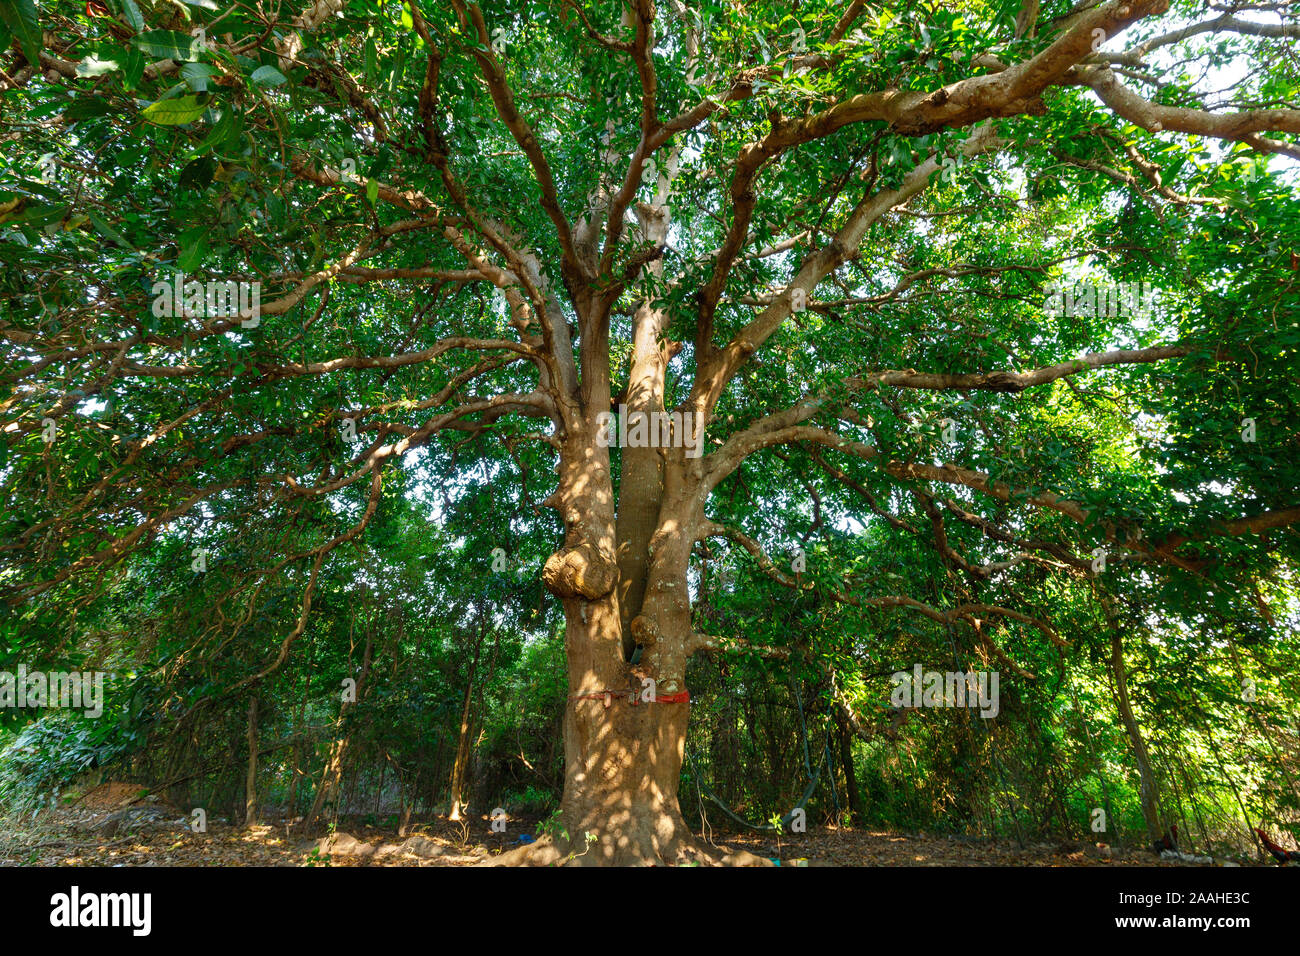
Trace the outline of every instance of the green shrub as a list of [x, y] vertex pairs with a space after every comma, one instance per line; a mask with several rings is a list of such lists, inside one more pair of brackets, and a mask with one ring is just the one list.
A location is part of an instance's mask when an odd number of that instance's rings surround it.
[[89, 719], [78, 713], [67, 711], [52, 711], [27, 725], [0, 749], [0, 810], [8, 812], [36, 812], [57, 802], [61, 790], [86, 771], [108, 765], [134, 748], [135, 736], [113, 720]]

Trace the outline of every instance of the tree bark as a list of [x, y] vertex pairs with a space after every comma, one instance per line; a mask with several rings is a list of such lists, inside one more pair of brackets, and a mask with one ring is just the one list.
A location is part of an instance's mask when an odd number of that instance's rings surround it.
[[[584, 607], [566, 629], [570, 689], [587, 692], [568, 703], [564, 725], [565, 783], [561, 809], [571, 853], [577, 863], [625, 865], [649, 862], [675, 863], [692, 844], [680, 812], [677, 794], [689, 709], [689, 702], [651, 703], [641, 701], [642, 687], [621, 659], [621, 627], [613, 599]], [[675, 683], [672, 690], [657, 691], [657, 697], [677, 693], [681, 687]]]
[[[650, 559], [649, 546], [658, 523], [663, 491], [664, 461], [660, 449], [652, 447], [636, 448], [629, 447], [621, 450], [621, 473], [616, 528], [619, 581], [618, 593], [624, 653], [631, 660], [636, 642], [630, 631], [631, 621], [640, 613], [647, 583]], [[626, 412], [651, 413], [664, 411], [666, 370], [673, 348], [660, 340], [668, 315], [645, 300], [639, 305], [633, 321], [634, 336], [632, 359], [624, 404]], [[669, 222], [666, 211], [661, 204], [657, 207], [639, 206], [636, 213], [647, 242], [658, 245], [666, 240]], [[651, 274], [662, 275], [663, 261], [658, 259], [647, 269]]]

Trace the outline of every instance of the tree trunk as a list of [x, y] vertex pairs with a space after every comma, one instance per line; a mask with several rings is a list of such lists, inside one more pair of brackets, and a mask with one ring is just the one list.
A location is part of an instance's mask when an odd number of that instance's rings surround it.
[[[622, 462], [629, 467], [616, 504], [604, 423], [610, 407], [608, 362], [590, 362], [571, 406], [562, 407], [563, 431], [556, 491], [543, 503], [559, 511], [565, 527], [564, 545], [547, 559], [542, 582], [563, 604], [569, 692], [564, 720], [565, 782], [561, 805], [562, 835], [498, 857], [497, 864], [571, 862], [578, 865], [671, 864], [712, 859], [695, 843], [680, 813], [678, 791], [690, 707], [685, 678], [687, 659], [703, 645], [692, 630], [688, 575], [691, 550], [706, 526], [702, 504], [707, 495], [700, 458], [686, 458], [686, 446], [702, 433], [703, 423], [679, 419], [678, 434], [653, 449], [653, 457], [626, 448]], [[644, 409], [662, 408], [663, 374], [674, 346], [645, 331], [661, 327], [659, 314], [640, 309], [628, 399]], [[607, 354], [608, 342], [598, 338], [581, 346], [594, 355]]]
[[[661, 496], [655, 533], [647, 544], [646, 585], [622, 588], [608, 450], [596, 441], [594, 414], [574, 422], [571, 428], [587, 430], [561, 453], [559, 489], [546, 503], [560, 510], [567, 526], [564, 547], [549, 558], [542, 574], [547, 588], [561, 599], [565, 613], [569, 693], [564, 721], [565, 781], [560, 817], [568, 837], [550, 841], [526, 855], [529, 862], [571, 861], [579, 865], [673, 863], [698, 853], [680, 811], [677, 796], [689, 710], [685, 684], [685, 667], [691, 636], [686, 574], [696, 521], [675, 478], [681, 470], [666, 466], [663, 491], [649, 470], [635, 488], [627, 488], [620, 506], [642, 514], [626, 496]], [[626, 653], [619, 591], [644, 594], [640, 611], [629, 623], [630, 642], [641, 647], [639, 663], [631, 664]], [[640, 563], [624, 552], [623, 564], [630, 569]], [[526, 862], [507, 853], [502, 862]]]
[[484, 638], [486, 624], [484, 618], [480, 615], [478, 633], [475, 642], [473, 656], [469, 669], [463, 701], [458, 736], [458, 743], [450, 780], [450, 800], [449, 820], [455, 822], [462, 820], [464, 807], [462, 801], [469, 765], [471, 746], [471, 708], [475, 678]]
[[419, 787], [420, 779], [419, 764], [417, 763], [414, 776], [408, 789], [403, 791], [404, 795], [398, 832], [399, 838], [405, 838], [410, 835], [410, 822], [416, 803], [419, 798]]
[[299, 703], [294, 720], [293, 731], [295, 741], [293, 745], [291, 769], [287, 798], [287, 817], [291, 824], [296, 815], [298, 783], [301, 775], [302, 751], [301, 735], [303, 731], [306, 702], [310, 696], [310, 674], [308, 674], [304, 689], [303, 698]]
[[840, 761], [844, 769], [848, 803], [852, 822], [859, 823], [863, 819], [864, 811], [861, 794], [858, 785], [852, 752], [852, 736], [846, 720], [841, 714], [837, 714], [836, 722], [838, 731], [840, 750]]
[[1127, 680], [1123, 658], [1122, 639], [1119, 632], [1114, 631], [1111, 643], [1112, 649], [1111, 666], [1115, 687], [1117, 707], [1132, 746], [1140, 777], [1140, 796], [1141, 806], [1149, 837], [1153, 842], [1161, 838], [1163, 831], [1160, 821], [1156, 780], [1152, 769], [1148, 750], [1132, 710], [1127, 687]]
[[[322, 774], [322, 782], [316, 793], [311, 810], [303, 822], [307, 827], [317, 820], [328, 799], [337, 793], [342, 775], [343, 763], [350, 737], [350, 732], [342, 736], [332, 744], [329, 756]], [[355, 702], [345, 702], [341, 705], [336, 727], [341, 729], [345, 722], [345, 717], [352, 708], [361, 702], [367, 687], [373, 641], [373, 634], [368, 633], [363, 655], [362, 669], [357, 682]]]
[[[689, 702], [643, 703], [641, 681], [631, 682], [631, 668], [621, 660], [621, 629], [613, 600], [588, 605], [569, 621], [566, 634], [571, 692], [587, 691], [581, 698], [569, 701], [564, 721], [565, 784], [561, 810], [575, 862], [620, 865], [654, 862], [674, 863], [691, 845], [690, 833], [681, 815], [677, 795], [689, 709]], [[656, 697], [679, 693], [680, 686], [657, 688]], [[609, 688], [608, 696], [594, 691]]]
[[248, 756], [245, 791], [244, 825], [248, 827], [257, 825], [257, 788], [258, 738], [258, 696], [252, 695], [249, 701], [247, 732]]

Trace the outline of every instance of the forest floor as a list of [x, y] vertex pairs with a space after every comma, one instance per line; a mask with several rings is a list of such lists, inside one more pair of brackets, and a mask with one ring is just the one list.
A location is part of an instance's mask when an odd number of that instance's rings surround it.
[[[73, 804], [0, 826], [0, 866], [27, 865], [56, 866], [474, 866], [518, 844], [519, 834], [536, 834], [537, 818], [512, 818], [512, 835], [491, 832], [488, 819], [476, 817], [459, 824], [439, 818], [412, 826], [407, 837], [398, 837], [395, 828], [374, 826], [372, 817], [345, 818], [332, 833], [313, 838], [291, 833], [284, 822], [270, 822], [247, 828], [211, 818], [204, 833], [191, 832], [182, 812], [159, 802], [135, 801], [140, 788], [126, 784], [103, 784]], [[1145, 848], [1098, 847], [1095, 843], [1064, 842], [1046, 843], [958, 836], [895, 833], [866, 828], [812, 826], [807, 833], [782, 836], [779, 847], [772, 834], [712, 830], [702, 842], [718, 848], [720, 855], [742, 850], [790, 865], [835, 866], [1183, 866], [1199, 864], [1158, 858]], [[1257, 861], [1234, 857], [1233, 864], [1254, 865]]]

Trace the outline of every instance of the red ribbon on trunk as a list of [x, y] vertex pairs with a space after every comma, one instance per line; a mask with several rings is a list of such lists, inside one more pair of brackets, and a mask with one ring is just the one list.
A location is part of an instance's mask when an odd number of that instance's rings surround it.
[[[639, 696], [635, 692], [629, 691], [604, 690], [585, 694], [571, 695], [569, 700], [604, 699], [606, 707], [610, 706], [613, 698], [622, 697], [626, 695], [631, 695], [631, 703], [634, 707], [641, 702]], [[674, 694], [656, 695], [655, 699], [646, 703], [690, 703], [690, 692], [685, 690]]]

